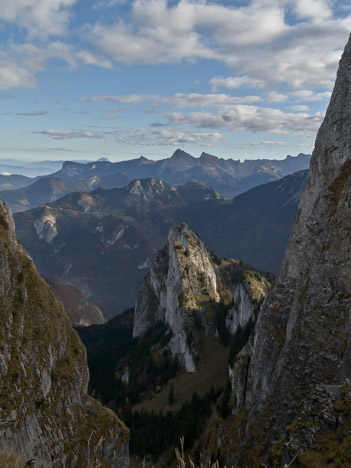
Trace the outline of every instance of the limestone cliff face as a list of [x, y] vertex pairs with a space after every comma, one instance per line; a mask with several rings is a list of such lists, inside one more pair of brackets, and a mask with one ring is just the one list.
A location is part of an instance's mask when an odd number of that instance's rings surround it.
[[[253, 466], [282, 466], [291, 462], [297, 456], [301, 466], [316, 466], [310, 463], [314, 452], [305, 451], [312, 447], [317, 451], [323, 434], [332, 434], [339, 449], [348, 436], [351, 392], [351, 210], [351, 38], [341, 60], [336, 82], [327, 113], [317, 137], [309, 174], [278, 281], [266, 300], [259, 317], [254, 336], [236, 360], [232, 380], [234, 412], [245, 436], [240, 438], [237, 448], [228, 454], [228, 460]], [[325, 454], [329, 449], [326, 443]]]
[[112, 412], [87, 395], [88, 371], [85, 350], [62, 308], [61, 304], [56, 301], [48, 286], [40, 277], [31, 259], [15, 237], [13, 219], [6, 205], [0, 201], [0, 414], [0, 449], [18, 454], [26, 461], [35, 460], [35, 467], [85, 467], [89, 466], [128, 467], [128, 430]]
[[134, 337], [139, 336], [160, 321], [169, 325], [173, 333], [169, 346], [173, 355], [178, 357], [188, 372], [193, 372], [197, 369], [194, 359], [194, 354], [187, 343], [187, 332], [194, 329], [195, 317], [197, 312], [200, 321], [203, 313], [205, 304], [210, 300], [218, 300], [216, 274], [208, 253], [204, 245], [197, 235], [195, 235], [185, 223], [178, 223], [169, 232], [168, 243], [158, 254], [154, 261], [151, 271], [146, 277], [141, 287], [137, 298], [133, 332]]
[[230, 334], [234, 336], [239, 327], [244, 328], [250, 321], [254, 322], [259, 309], [260, 304], [262, 303], [270, 286], [270, 285], [266, 278], [256, 271], [250, 270], [245, 270], [242, 281], [237, 284], [233, 295], [232, 306], [229, 310], [226, 316], [226, 327]]

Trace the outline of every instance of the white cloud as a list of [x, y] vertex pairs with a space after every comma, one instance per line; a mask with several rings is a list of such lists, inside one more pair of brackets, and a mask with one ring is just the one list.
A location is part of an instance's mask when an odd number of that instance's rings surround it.
[[90, 51], [82, 49], [82, 50], [77, 51], [76, 54], [77, 58], [85, 65], [91, 65], [104, 68], [112, 68], [113, 66], [112, 62], [104, 57], [99, 56], [98, 54], [94, 54]]
[[170, 32], [166, 23], [155, 28], [146, 28], [141, 32], [136, 34], [131, 27], [121, 24], [111, 26], [107, 26], [98, 24], [94, 26], [89, 34], [93, 37], [93, 44], [113, 60], [117, 62], [122, 62], [128, 64], [157, 64], [177, 62], [184, 59], [201, 58], [215, 58], [215, 53], [209, 48], [201, 44], [198, 34], [193, 32], [183, 35], [179, 35], [173, 36], [171, 30]]
[[325, 0], [296, 0], [292, 2], [293, 6], [293, 9], [297, 16], [302, 19], [308, 19], [316, 22], [326, 20], [332, 17], [332, 11], [329, 5], [329, 2]]
[[[168, 96], [147, 94], [105, 95], [82, 97], [81, 101], [100, 103], [111, 102], [127, 106], [152, 103], [153, 109], [180, 128], [154, 127], [131, 132], [125, 138], [141, 142], [143, 137], [149, 144], [192, 142], [208, 144], [224, 136], [220, 133], [196, 131], [196, 129], [226, 129], [230, 131], [244, 130], [252, 132], [289, 133], [314, 135], [322, 119], [322, 114], [309, 115], [305, 102], [321, 102], [321, 107], [329, 97], [334, 81], [337, 64], [351, 28], [351, 14], [336, 15], [337, 2], [325, 0], [249, 0], [243, 2], [204, 0], [95, 0], [89, 8], [100, 10], [91, 23], [66, 35], [76, 0], [0, 0], [0, 27], [19, 26], [0, 50], [0, 89], [35, 87], [37, 74], [48, 69], [51, 63], [63, 69], [75, 70], [82, 65], [112, 69], [118, 64], [152, 65], [185, 62], [191, 65], [197, 60], [210, 59], [231, 67], [230, 76], [214, 76], [209, 83], [213, 93], [178, 93]], [[116, 137], [116, 133], [74, 131], [43, 130], [43, 134], [55, 139], [82, 138], [103, 138], [109, 135]], [[114, 110], [105, 110], [103, 120], [111, 120], [116, 117]], [[291, 113], [272, 108], [288, 102]], [[202, 112], [181, 113], [176, 111], [188, 108], [201, 108]], [[272, 103], [270, 108], [258, 107], [262, 100]], [[248, 89], [255, 89], [252, 95], [238, 96]], [[19, 37], [23, 39], [24, 30], [28, 43], [16, 43]], [[216, 113], [209, 113], [207, 108], [217, 107]], [[64, 36], [55, 41], [51, 40], [54, 35]], [[218, 89], [233, 90], [218, 94]], [[174, 113], [165, 113], [171, 106]], [[132, 8], [126, 15], [127, 4]], [[76, 17], [76, 25], [82, 19]], [[109, 91], [107, 86], [102, 93]]]
[[199, 128], [204, 128], [217, 129], [224, 128], [233, 131], [266, 132], [274, 134], [287, 134], [292, 132], [296, 134], [302, 134], [314, 137], [323, 119], [323, 115], [319, 113], [312, 115], [305, 113], [286, 113], [280, 110], [272, 108], [263, 108], [254, 106], [242, 105], [236, 105], [221, 109], [217, 113], [201, 112], [194, 112], [189, 114], [175, 113], [168, 114], [169, 120], [177, 125], [190, 125]]
[[190, 94], [178, 93], [168, 98], [162, 98], [163, 102], [167, 102], [177, 107], [210, 107], [214, 106], [216, 107], [230, 104], [243, 103], [250, 103], [257, 102], [262, 100], [262, 98], [258, 96], [231, 96], [227, 94], [206, 94], [192, 93]]
[[285, 141], [265, 140], [264, 141], [256, 142], [252, 142], [245, 145], [241, 146], [241, 148], [246, 148], [262, 146], [289, 146], [289, 143]]
[[72, 66], [76, 62], [70, 45], [58, 41], [48, 43], [43, 47], [30, 43], [16, 44], [12, 44], [6, 49], [0, 49], [0, 89], [31, 88], [36, 87], [36, 74], [41, 71], [45, 70], [47, 62], [53, 58], [60, 59]]
[[36, 81], [34, 75], [37, 70], [26, 69], [26, 67], [10, 59], [12, 58], [6, 59], [0, 58], [0, 89], [7, 90], [5, 89], [26, 88], [31, 88], [35, 86]]
[[111, 8], [115, 6], [120, 5], [126, 4], [128, 0], [102, 0], [95, 3], [94, 2], [93, 8], [94, 10], [105, 9]]
[[152, 146], [159, 145], [169, 145], [196, 144], [203, 146], [209, 146], [225, 136], [218, 132], [209, 132], [189, 131], [177, 128], [151, 127], [153, 128], [143, 128], [136, 130], [124, 129], [113, 131], [109, 133], [112, 137], [113, 135], [119, 143], [138, 145], [148, 145]]
[[206, 132], [185, 130], [176, 128], [155, 127], [145, 128], [141, 128], [136, 130], [130, 129], [116, 129], [111, 126], [112, 130], [102, 129], [97, 133], [84, 130], [69, 130], [63, 131], [51, 129], [46, 129], [38, 133], [48, 136], [53, 139], [57, 140], [80, 139], [102, 139], [106, 137], [114, 137], [118, 142], [136, 145], [179, 145], [187, 143], [199, 144], [203, 146], [208, 146], [224, 137], [220, 132]]
[[[351, 27], [351, 15], [340, 17], [333, 16], [333, 3], [326, 0], [252, 0], [243, 6], [235, 6], [228, 2], [221, 4], [205, 0], [181, 0], [177, 1], [157, 0], [133, 0], [130, 15], [118, 16], [119, 8], [114, 9], [115, 16], [105, 17], [99, 16], [97, 20], [78, 32], [88, 45], [83, 47], [59, 44], [70, 51], [69, 57], [63, 57], [58, 48], [54, 57], [67, 60], [70, 65], [90, 65], [112, 69], [114, 63], [137, 64], [158, 64], [201, 59], [213, 59], [228, 65], [235, 71], [231, 77], [215, 77], [209, 82], [213, 92], [220, 88], [233, 89], [248, 87], [276, 92], [275, 84], [284, 83], [293, 89], [309, 89], [330, 90], [334, 82], [337, 63]], [[73, 7], [78, 0], [17, 0], [11, 2], [0, 0], [0, 21], [13, 23], [27, 30], [31, 39], [64, 34], [73, 12]], [[13, 87], [30, 87], [35, 85], [35, 75], [44, 68], [37, 69], [29, 64], [25, 65], [14, 58], [11, 50], [4, 64], [0, 63], [3, 73], [0, 84], [4, 90]], [[124, 0], [99, 0], [92, 5], [99, 9], [110, 8], [129, 3]], [[288, 12], [293, 13], [298, 23], [290, 23]], [[34, 48], [29, 55], [37, 62]], [[43, 44], [41, 48], [45, 51], [47, 44]]]
[[309, 111], [309, 107], [306, 105], [294, 105], [296, 106], [292, 106], [291, 109], [295, 111], [305, 112]]
[[79, 99], [84, 102], [88, 102], [86, 101], [97, 103], [112, 102], [126, 104], [139, 104], [148, 101], [152, 101], [155, 105], [166, 104], [170, 104], [176, 107], [217, 107], [230, 104], [243, 103], [252, 103], [262, 101], [261, 96], [231, 96], [227, 94], [217, 94], [183, 93], [177, 93], [169, 97], [157, 95], [138, 94], [113, 96], [104, 95], [88, 97], [84, 96]]
[[26, 29], [30, 37], [43, 37], [55, 35], [60, 35], [64, 34], [70, 17], [70, 9], [78, 0], [14, 0], [10, 1], [6, 0], [0, 0], [0, 21], [14, 23]]
[[93, 39], [93, 43], [104, 53], [116, 61], [129, 64], [138, 63], [150, 64], [176, 62], [186, 59], [199, 58], [219, 58], [227, 52], [221, 50], [217, 51], [210, 42], [214, 42], [223, 47], [257, 45], [272, 41], [288, 28], [284, 21], [284, 9], [266, 2], [253, 2], [247, 7], [231, 7], [199, 1], [182, 0], [173, 6], [169, 6], [166, 0], [135, 0], [132, 9], [131, 21], [127, 22], [118, 21], [117, 23], [108, 25], [101, 23], [97, 23], [90, 28], [89, 34]]
[[250, 78], [249, 76], [230, 76], [228, 77], [215, 77], [211, 79], [209, 83], [213, 91], [215, 91], [219, 88], [233, 89], [237, 89], [242, 87], [261, 88], [265, 87], [265, 82], [261, 80], [257, 79]]
[[[47, 69], [50, 60], [56, 59], [61, 61], [66, 64], [66, 68], [73, 70], [81, 64], [98, 66], [106, 68], [111, 68], [111, 62], [84, 50], [75, 50], [73, 46], [67, 43], [60, 41], [53, 41], [40, 46], [34, 43], [23, 43], [19, 44], [11, 43], [7, 49], [0, 49], [0, 89], [33, 88], [36, 86], [36, 74]], [[60, 68], [64, 68], [63, 64]]]
[[42, 110], [36, 110], [38, 111], [20, 112], [16, 113], [16, 115], [21, 116], [33, 117], [40, 116], [48, 114], [48, 111]]
[[37, 132], [46, 135], [52, 138], [52, 139], [61, 140], [71, 139], [84, 138], [84, 139], [88, 138], [99, 139], [104, 138], [104, 135], [99, 134], [87, 131], [81, 131], [83, 130], [77, 131], [60, 131], [52, 129], [46, 129], [41, 132]]
[[[351, 15], [340, 18], [334, 18], [328, 2], [324, 0], [253, 0], [245, 6], [222, 5], [204, 0], [182, 0], [176, 3], [170, 3], [165, 0], [134, 0], [130, 16], [108, 24], [99, 22], [88, 27], [87, 34], [97, 48], [110, 59], [118, 63], [135, 64], [158, 64], [200, 59], [214, 59], [230, 66], [239, 76], [215, 77], [209, 82], [214, 92], [219, 88], [236, 89], [243, 87], [264, 88], [274, 91], [274, 83], [287, 83], [291, 88], [300, 89], [311, 87], [329, 89], [334, 81], [337, 64], [351, 28]], [[292, 11], [297, 19], [297, 24], [288, 24], [287, 11]]]
[[271, 91], [267, 93], [267, 95], [266, 100], [269, 102], [276, 103], [280, 103], [285, 102], [288, 98], [289, 97], [285, 94], [280, 93], [273, 91]]
[[290, 92], [290, 96], [294, 98], [295, 100], [300, 101], [306, 102], [307, 101], [311, 102], [325, 100], [329, 100], [331, 95], [331, 92], [326, 92], [316, 93], [311, 90], [298, 90], [300, 91], [295, 91], [291, 93]]
[[149, 100], [158, 99], [158, 95], [151, 95], [134, 94], [130, 95], [114, 95], [116, 96], [110, 95], [101, 95], [89, 97], [84, 96], [79, 99], [84, 102], [88, 101], [96, 103], [110, 102], [126, 104], [138, 104]]
[[173, 145], [180, 145], [186, 143], [198, 143], [205, 146], [209, 146], [223, 137], [224, 136], [220, 133], [191, 132], [178, 129], [170, 128], [160, 128], [152, 131], [152, 135], [156, 136], [164, 140]]

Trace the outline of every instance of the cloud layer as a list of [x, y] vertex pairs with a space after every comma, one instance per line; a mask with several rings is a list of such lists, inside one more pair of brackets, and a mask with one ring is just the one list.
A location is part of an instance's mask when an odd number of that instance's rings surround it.
[[[33, 111], [18, 111], [29, 107], [19, 107], [9, 113], [13, 116], [39, 118], [22, 120], [37, 122], [47, 113], [48, 122], [30, 133], [56, 140], [102, 140], [134, 145], [176, 145], [189, 144], [207, 146], [222, 142], [230, 135], [246, 132], [266, 134], [258, 137], [260, 142], [247, 143], [244, 147], [285, 147], [285, 137], [297, 136], [311, 143], [322, 120], [334, 81], [338, 62], [351, 28], [351, 9], [342, 9], [347, 3], [328, 0], [249, 0], [242, 2], [207, 0], [97, 0], [88, 3], [75, 0], [18, 0], [11, 2], [0, 0], [0, 30], [3, 39], [0, 49], [0, 86], [2, 103], [7, 103], [10, 89], [36, 90], [43, 77], [50, 79], [57, 73], [69, 82], [69, 76], [80, 76], [82, 88], [74, 82], [69, 100], [77, 107], [71, 114], [86, 116], [83, 122], [49, 121], [54, 112], [43, 104], [38, 104]], [[171, 76], [169, 87], [160, 82], [160, 90], [151, 82], [143, 81], [143, 70], [160, 70], [164, 74], [167, 67], [185, 76], [198, 67], [198, 76], [186, 84], [181, 80], [178, 90], [176, 77]], [[135, 89], [131, 89], [122, 81], [123, 76], [133, 72], [141, 75], [130, 77]], [[85, 88], [87, 82], [93, 83], [91, 92]], [[93, 81], [92, 76], [98, 76], [99, 87]], [[268, 135], [282, 135], [277, 141]], [[50, 100], [55, 100], [54, 91]]]

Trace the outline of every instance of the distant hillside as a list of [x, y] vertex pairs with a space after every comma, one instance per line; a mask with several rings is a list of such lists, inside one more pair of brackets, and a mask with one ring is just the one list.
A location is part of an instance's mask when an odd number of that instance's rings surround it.
[[0, 174], [0, 189], [1, 191], [8, 190], [14, 190], [22, 188], [34, 183], [37, 179], [38, 178], [25, 177], [27, 176], [19, 175], [6, 175]]
[[44, 177], [40, 178], [30, 185], [16, 190], [10, 190], [0, 191], [0, 199], [6, 202], [11, 209], [13, 213], [32, 209], [56, 200], [72, 192], [91, 191], [102, 185], [107, 188], [121, 187], [127, 184], [131, 180], [128, 176], [118, 173], [103, 177], [94, 176], [83, 180], [60, 179], [53, 177]]
[[113, 317], [134, 304], [137, 291], [144, 276], [149, 270], [156, 252], [166, 241], [169, 229], [175, 222], [184, 221], [203, 239], [209, 249], [215, 249], [217, 253], [228, 258], [238, 258], [262, 270], [277, 272], [296, 213], [300, 195], [308, 171], [304, 171], [255, 188], [233, 200], [226, 200], [208, 186], [199, 182], [189, 182], [179, 187], [174, 187], [155, 178], [133, 181], [127, 187], [108, 190], [98, 189], [90, 193], [72, 193], [49, 205], [15, 215], [18, 236], [33, 257], [41, 273], [54, 276], [76, 287], [88, 298], [100, 308], [107, 319]]
[[195, 230], [200, 233], [205, 243], [221, 255], [229, 258], [234, 257], [251, 264], [262, 270], [277, 273], [288, 241], [292, 224], [295, 218], [300, 198], [304, 187], [308, 172], [307, 169], [285, 177], [277, 181], [258, 186], [238, 196], [231, 202], [222, 204], [219, 210], [214, 210], [208, 218], [195, 218], [191, 224]]
[[0, 198], [7, 203], [13, 213], [35, 208], [43, 204], [56, 200], [65, 195], [74, 191], [89, 191], [95, 189], [98, 185], [95, 177], [84, 181], [76, 181], [64, 180], [51, 177], [42, 177], [31, 185], [15, 190], [0, 191]]
[[[4, 173], [4, 172], [15, 175], [21, 175], [30, 178], [47, 175], [57, 171], [62, 167], [62, 164], [66, 161], [55, 160], [33, 161], [28, 160], [10, 159], [0, 159], [0, 173]], [[83, 164], [87, 163], [91, 161], [85, 160], [80, 160], [76, 162]]]
[[58, 300], [62, 302], [64, 308], [74, 327], [83, 327], [95, 324], [103, 324], [105, 321], [103, 314], [99, 308], [85, 298], [79, 290], [51, 276], [45, 276], [44, 279], [50, 287], [53, 293]]
[[61, 170], [51, 175], [57, 178], [66, 179], [82, 179], [94, 176], [107, 176], [119, 172], [128, 176], [132, 179], [141, 178], [157, 177], [173, 185], [181, 185], [190, 180], [198, 180], [205, 183], [227, 198], [231, 198], [261, 184], [279, 179], [289, 174], [309, 168], [310, 155], [300, 154], [296, 157], [288, 156], [282, 160], [271, 160], [267, 159], [247, 160], [243, 162], [237, 160], [220, 158], [203, 152], [198, 159], [179, 149], [169, 158], [153, 161], [143, 157], [132, 160], [113, 163], [105, 160], [84, 164], [72, 162], [65, 162]]

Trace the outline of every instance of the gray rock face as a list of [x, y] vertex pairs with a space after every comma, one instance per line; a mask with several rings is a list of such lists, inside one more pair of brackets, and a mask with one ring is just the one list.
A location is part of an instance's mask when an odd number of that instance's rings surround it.
[[88, 370], [85, 350], [62, 308], [61, 304], [56, 301], [48, 286], [40, 277], [31, 259], [15, 237], [13, 219], [6, 205], [0, 201], [0, 449], [18, 454], [27, 461], [34, 460], [37, 468], [58, 467], [84, 467], [91, 466], [128, 467], [128, 430], [118, 419], [115, 414], [87, 395]]
[[134, 337], [139, 336], [160, 321], [168, 324], [173, 333], [169, 346], [173, 355], [177, 356], [188, 372], [194, 372], [196, 368], [192, 352], [187, 343], [187, 330], [193, 328], [193, 312], [197, 311], [201, 315], [204, 311], [204, 304], [210, 300], [218, 300], [216, 275], [207, 251], [203, 243], [190, 229], [185, 223], [178, 223], [169, 232], [168, 244], [160, 251], [154, 261], [151, 271], [146, 277], [141, 287], [137, 298], [133, 332]]
[[239, 326], [244, 327], [248, 323], [250, 319], [254, 319], [255, 306], [244, 286], [241, 284], [239, 284], [235, 291], [233, 298], [233, 306], [228, 312], [226, 319], [226, 327], [232, 336], [235, 334]]
[[[328, 433], [338, 427], [341, 440], [351, 393], [351, 244], [350, 240], [351, 218], [351, 38], [341, 60], [336, 82], [327, 114], [318, 134], [309, 174], [278, 281], [266, 300], [258, 320], [255, 336], [236, 359], [232, 382], [234, 406], [234, 413], [241, 414], [246, 411], [245, 434], [238, 446], [228, 457], [232, 462], [240, 460], [251, 466], [259, 466], [261, 462], [268, 466], [282, 466], [289, 463], [299, 453], [312, 447], [318, 434]], [[276, 455], [279, 440], [279, 460], [275, 459]], [[302, 454], [299, 461], [305, 463]], [[254, 440], [258, 441], [252, 450]]]

